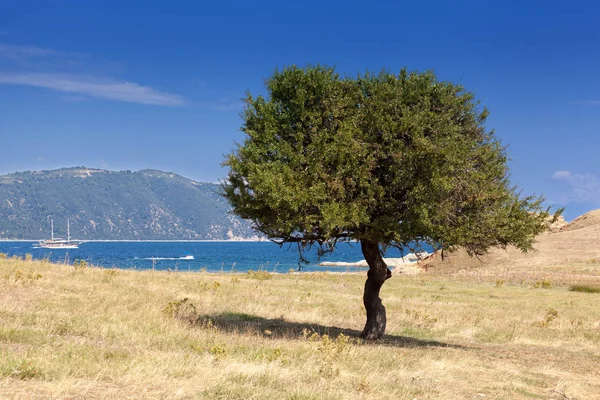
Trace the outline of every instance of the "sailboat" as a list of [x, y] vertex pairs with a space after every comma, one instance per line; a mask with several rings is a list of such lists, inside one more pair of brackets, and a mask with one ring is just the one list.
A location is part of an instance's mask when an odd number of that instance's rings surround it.
[[77, 249], [78, 247], [84, 241], [76, 240], [71, 240], [70, 235], [70, 229], [69, 218], [67, 221], [67, 239], [55, 238], [54, 235], [53, 222], [53, 218], [51, 221], [51, 239], [48, 239], [39, 241], [39, 245], [37, 247], [43, 248], [54, 249]]

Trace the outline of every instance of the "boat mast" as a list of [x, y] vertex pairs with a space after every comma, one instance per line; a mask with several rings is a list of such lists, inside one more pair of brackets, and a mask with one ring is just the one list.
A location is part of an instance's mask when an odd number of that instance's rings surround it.
[[54, 237], [53, 224], [53, 219], [51, 219], [51, 240], [54, 241]]
[[71, 242], [70, 241], [70, 231], [69, 218], [67, 221], [67, 243]]

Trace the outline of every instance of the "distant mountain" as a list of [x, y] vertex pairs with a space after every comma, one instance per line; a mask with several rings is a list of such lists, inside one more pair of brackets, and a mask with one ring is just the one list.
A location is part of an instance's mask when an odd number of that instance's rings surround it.
[[55, 236], [66, 237], [67, 218], [70, 222], [71, 237], [86, 240], [182, 240], [189, 239], [198, 240], [250, 238], [256, 235], [248, 223], [228, 213], [230, 207], [227, 202], [219, 193], [220, 188], [218, 184], [196, 182], [176, 174], [156, 170], [128, 171], [117, 172], [83, 167], [76, 167], [48, 171], [20, 172], [0, 176], [0, 239], [40, 239], [50, 237], [50, 220], [54, 220]]

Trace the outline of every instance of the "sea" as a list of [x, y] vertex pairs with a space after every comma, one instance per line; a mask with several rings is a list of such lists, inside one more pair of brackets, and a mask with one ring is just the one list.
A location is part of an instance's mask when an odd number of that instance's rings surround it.
[[[127, 269], [185, 271], [232, 272], [246, 272], [250, 270], [264, 270], [269, 272], [284, 273], [292, 271], [333, 271], [348, 272], [364, 270], [364, 268], [346, 265], [340, 266], [320, 266], [320, 262], [339, 263], [353, 263], [364, 259], [359, 243], [339, 243], [334, 252], [319, 259], [316, 248], [306, 252], [304, 257], [310, 260], [308, 264], [300, 263], [297, 245], [279, 245], [270, 241], [250, 242], [226, 241], [185, 242], [181, 241], [162, 242], [148, 241], [115, 242], [105, 241], [83, 242], [78, 249], [46, 249], [34, 247], [38, 242], [0, 241], [0, 252], [10, 256], [25, 257], [28, 253], [35, 259], [47, 259], [53, 262], [70, 264], [83, 260], [90, 266]], [[402, 257], [401, 252], [397, 249], [389, 249], [384, 257]]]

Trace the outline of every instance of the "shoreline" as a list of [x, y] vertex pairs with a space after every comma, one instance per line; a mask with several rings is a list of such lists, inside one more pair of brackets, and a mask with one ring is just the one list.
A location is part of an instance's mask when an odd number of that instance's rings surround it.
[[[84, 243], [95, 242], [113, 242], [142, 243], [205, 243], [203, 242], [212, 243], [260, 243], [258, 242], [273, 243], [267, 239], [257, 240], [253, 239], [243, 240], [217, 239], [203, 239], [199, 240], [185, 239], [157, 239], [143, 240], [127, 239], [119, 240], [115, 239], [103, 240], [100, 239], [96, 240], [71, 239], [74, 241], [80, 241]], [[44, 239], [0, 239], [0, 242], [38, 242]]]

